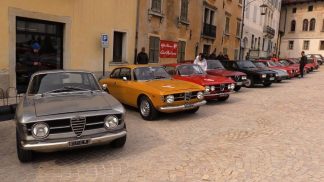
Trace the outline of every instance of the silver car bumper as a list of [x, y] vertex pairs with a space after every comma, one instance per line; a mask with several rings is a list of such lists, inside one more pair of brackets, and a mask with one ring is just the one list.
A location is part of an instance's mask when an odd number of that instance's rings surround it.
[[205, 97], [216, 96], [221, 96], [219, 97], [226, 96], [227, 96], [235, 92], [233, 91], [229, 91], [231, 92], [226, 92], [211, 94], [204, 94]]
[[162, 112], [168, 112], [175, 111], [186, 110], [195, 108], [206, 104], [206, 102], [204, 99], [203, 101], [197, 102], [192, 104], [175, 106], [170, 106], [160, 107], [158, 110]]
[[[86, 147], [96, 145], [107, 144], [111, 142], [116, 139], [126, 136], [127, 132], [125, 130], [118, 133], [110, 133], [94, 137], [83, 138], [77, 139], [67, 139], [64, 141], [53, 141], [54, 142], [48, 141], [41, 141], [36, 143], [26, 142], [22, 142], [22, 148], [26, 150], [30, 150], [40, 152], [51, 152], [65, 150], [77, 148]], [[70, 142], [77, 141], [79, 140], [88, 140], [88, 143], [84, 145], [70, 147]]]

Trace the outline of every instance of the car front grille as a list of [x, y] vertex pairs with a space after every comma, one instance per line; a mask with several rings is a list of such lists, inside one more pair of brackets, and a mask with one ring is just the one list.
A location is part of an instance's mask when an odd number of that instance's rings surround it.
[[[54, 134], [65, 133], [74, 132], [77, 136], [81, 136], [84, 131], [96, 129], [104, 128], [104, 119], [108, 116], [106, 115], [95, 115], [97, 116], [78, 117], [59, 119], [56, 120], [40, 121], [37, 122], [43, 122], [47, 124], [49, 126], [50, 130], [50, 134]], [[31, 130], [32, 126], [36, 123], [29, 123], [25, 126], [27, 126], [28, 135], [31, 135]], [[120, 114], [115, 114], [115, 116], [117, 116], [119, 120], [120, 123], [121, 121], [122, 115]]]
[[86, 122], [86, 118], [84, 117], [73, 117], [75, 118], [71, 118], [70, 123], [71, 123], [71, 127], [74, 132], [77, 136], [81, 136], [85, 128]]
[[197, 98], [197, 93], [199, 92], [184, 92], [186, 93], [182, 93], [174, 94], [174, 100], [177, 101], [189, 101], [189, 100]]

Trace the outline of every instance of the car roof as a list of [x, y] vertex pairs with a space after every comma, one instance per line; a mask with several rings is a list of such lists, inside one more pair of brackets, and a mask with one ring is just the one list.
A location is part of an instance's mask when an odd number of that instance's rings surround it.
[[93, 73], [89, 71], [79, 70], [62, 70], [58, 69], [56, 70], [44, 70], [35, 72], [33, 75], [45, 74], [54, 73], [65, 73], [72, 72], [87, 73], [91, 73], [91, 74]]
[[161, 65], [157, 64], [135, 64], [137, 65], [133, 64], [129, 64], [125, 65], [120, 65], [114, 68], [114, 69], [121, 68], [128, 68], [133, 69], [143, 67], [161, 67]]

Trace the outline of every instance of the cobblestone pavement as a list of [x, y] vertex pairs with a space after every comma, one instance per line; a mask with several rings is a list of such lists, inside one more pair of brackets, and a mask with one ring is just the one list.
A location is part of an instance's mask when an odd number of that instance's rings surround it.
[[324, 72], [323, 70], [308, 75], [303, 79], [294, 79], [279, 84], [275, 84], [270, 88], [257, 88], [249, 89], [245, 88], [239, 93], [233, 94], [227, 102], [223, 103], [214, 102], [202, 107], [195, 115], [179, 114], [163, 115], [160, 120], [151, 122], [143, 121], [135, 110], [129, 109], [127, 113], [128, 135], [127, 143], [123, 149], [112, 149], [108, 147], [98, 147], [73, 151], [45, 154], [39, 154], [36, 160], [29, 164], [20, 164], [16, 156], [15, 143], [14, 123], [10, 121], [0, 122], [0, 154], [1, 158], [0, 167], [0, 181], [115, 181], [145, 181], [149, 182], [162, 181], [259, 181], [301, 181], [305, 182], [314, 181], [324, 181]]

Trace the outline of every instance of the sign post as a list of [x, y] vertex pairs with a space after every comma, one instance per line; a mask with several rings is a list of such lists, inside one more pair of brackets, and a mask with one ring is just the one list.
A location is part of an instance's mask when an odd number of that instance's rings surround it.
[[101, 34], [101, 46], [103, 49], [103, 76], [105, 76], [105, 48], [108, 48], [109, 43], [109, 39], [107, 34]]

